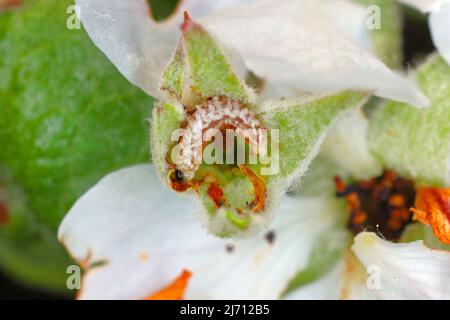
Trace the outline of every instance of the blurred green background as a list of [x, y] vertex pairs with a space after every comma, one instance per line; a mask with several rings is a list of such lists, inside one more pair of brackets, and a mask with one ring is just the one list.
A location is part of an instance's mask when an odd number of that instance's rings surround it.
[[[153, 100], [127, 82], [115, 68], [93, 44], [83, 30], [69, 30], [65, 24], [73, 11], [66, 12], [73, 0], [25, 0], [19, 7], [0, 13], [0, 201], [8, 207], [7, 220], [0, 224], [0, 298], [35, 296], [73, 297], [74, 293], [66, 289], [66, 267], [73, 263], [56, 239], [56, 233], [59, 223], [76, 199], [105, 174], [131, 164], [149, 161], [148, 132], [147, 120], [150, 115]], [[151, 1], [156, 17], [161, 18], [169, 14], [175, 1]], [[24, 291], [24, 287], [40, 289], [36, 292]]]
[[[8, 207], [7, 215], [0, 216], [0, 299], [29, 298], [73, 298], [75, 293], [66, 288], [66, 268], [73, 263], [56, 239], [56, 233], [59, 223], [76, 199], [105, 174], [128, 165], [149, 161], [148, 134], [147, 120], [150, 116], [153, 100], [127, 82], [90, 40], [84, 30], [70, 30], [65, 26], [70, 15], [67, 10], [74, 0], [23, 0], [21, 6], [0, 13], [0, 202]], [[433, 50], [425, 18], [412, 10], [404, 10], [404, 53], [406, 66], [416, 58], [420, 58]], [[149, 0], [156, 18], [162, 19], [170, 14], [176, 4], [177, 0]]]

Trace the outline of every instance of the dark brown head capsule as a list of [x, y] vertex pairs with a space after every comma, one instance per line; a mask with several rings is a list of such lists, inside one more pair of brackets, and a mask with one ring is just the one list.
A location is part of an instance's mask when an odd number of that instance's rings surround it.
[[178, 192], [183, 192], [190, 188], [191, 186], [187, 181], [186, 183], [185, 177], [182, 171], [178, 169], [172, 170], [169, 176], [169, 183], [172, 189]]
[[176, 169], [174, 173], [174, 175], [175, 181], [179, 183], [183, 183], [184, 181], [184, 175], [181, 170]]

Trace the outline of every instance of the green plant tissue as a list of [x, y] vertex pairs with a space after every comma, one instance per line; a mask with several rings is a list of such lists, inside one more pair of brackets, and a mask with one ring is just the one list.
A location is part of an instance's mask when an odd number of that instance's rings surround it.
[[0, 13], [0, 201], [5, 201], [8, 208], [9, 222], [0, 226], [0, 268], [26, 283], [66, 292], [66, 269], [72, 262], [56, 239], [57, 227], [65, 214], [77, 198], [107, 173], [132, 164], [149, 161], [150, 155], [148, 140], [148, 120], [153, 104], [152, 99], [130, 84], [94, 45], [82, 29], [71, 29], [67, 27], [67, 20], [74, 17], [66, 11], [74, 2], [67, 0], [37, 0], [25, 2], [16, 10]]

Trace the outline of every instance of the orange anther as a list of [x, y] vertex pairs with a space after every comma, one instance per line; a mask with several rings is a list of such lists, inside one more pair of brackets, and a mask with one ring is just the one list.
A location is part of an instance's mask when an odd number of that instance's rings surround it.
[[394, 207], [401, 207], [405, 206], [406, 202], [406, 200], [403, 195], [398, 194], [394, 194], [389, 197], [389, 204]]
[[366, 213], [362, 211], [358, 211], [355, 216], [354, 216], [352, 220], [355, 225], [361, 225], [366, 222], [367, 218], [367, 214]]
[[337, 176], [335, 177], [334, 178], [335, 186], [336, 190], [338, 193], [342, 193], [345, 192], [346, 186], [341, 177]]
[[353, 211], [357, 209], [361, 206], [361, 203], [358, 194], [355, 192], [351, 192], [351, 193], [347, 195], [347, 199], [349, 208], [352, 212]]

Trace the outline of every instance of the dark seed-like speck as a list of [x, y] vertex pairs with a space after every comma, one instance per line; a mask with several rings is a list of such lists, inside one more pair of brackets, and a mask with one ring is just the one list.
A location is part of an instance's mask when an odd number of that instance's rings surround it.
[[275, 239], [276, 236], [274, 231], [270, 231], [266, 233], [265, 238], [267, 242], [271, 245], [274, 243]]
[[233, 244], [229, 243], [231, 244], [227, 244], [226, 246], [226, 250], [228, 253], [232, 253], [233, 252], [235, 248]]

